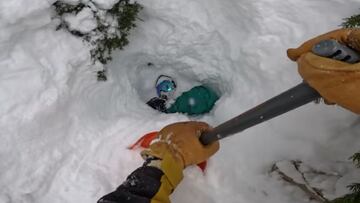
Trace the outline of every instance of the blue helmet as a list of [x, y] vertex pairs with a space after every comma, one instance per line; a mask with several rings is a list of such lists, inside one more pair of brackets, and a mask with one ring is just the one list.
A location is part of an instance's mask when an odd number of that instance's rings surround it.
[[165, 75], [160, 75], [157, 80], [156, 83], [156, 89], [158, 97], [165, 99], [169, 99], [172, 98], [175, 92], [176, 88], [176, 84], [174, 80], [170, 77]]

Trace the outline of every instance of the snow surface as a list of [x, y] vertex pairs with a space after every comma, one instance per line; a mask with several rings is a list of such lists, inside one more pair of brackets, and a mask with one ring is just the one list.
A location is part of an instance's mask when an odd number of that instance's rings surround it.
[[[56, 23], [52, 21], [50, 5], [55, 1], [35, 0], [0, 1], [0, 137], [0, 203], [41, 203], [94, 202], [103, 195], [115, 189], [142, 162], [138, 151], [129, 151], [125, 148], [140, 136], [150, 131], [158, 130], [169, 123], [186, 120], [201, 120], [216, 125], [293, 86], [301, 81], [296, 72], [296, 64], [287, 59], [285, 52], [288, 47], [294, 47], [309, 37], [337, 28], [343, 18], [358, 12], [359, 0], [320, 0], [314, 1], [284, 0], [215, 0], [138, 0], [144, 7], [137, 27], [130, 38], [130, 45], [123, 51], [115, 53], [113, 62], [108, 65], [110, 80], [104, 83], [95, 81], [95, 69], [91, 63], [88, 47], [79, 39], [64, 31], [55, 31]], [[172, 196], [173, 203], [195, 202], [200, 203], [258, 203], [262, 202], [273, 203], [285, 202], [298, 203], [308, 202], [307, 197], [299, 190], [286, 186], [280, 181], [269, 176], [270, 167], [276, 161], [298, 159], [318, 164], [324, 163], [340, 168], [343, 161], [360, 148], [359, 135], [360, 117], [338, 107], [311, 104], [222, 141], [222, 148], [211, 160], [205, 176], [194, 166], [185, 170], [185, 178]], [[146, 106], [145, 101], [155, 95], [153, 84], [157, 76], [164, 73], [176, 77], [180, 92], [202, 83], [211, 86], [222, 95], [211, 114], [199, 117], [189, 117], [179, 114], [167, 115], [159, 113]], [[344, 186], [359, 179], [358, 171], [344, 171], [344, 175], [335, 186], [334, 197], [348, 192]], [[146, 66], [150, 61], [155, 66]]]
[[97, 22], [91, 9], [89, 8], [84, 8], [76, 15], [70, 14], [66, 14], [64, 15], [64, 19], [68, 25], [70, 30], [76, 30], [81, 32], [82, 33], [87, 33], [93, 30], [97, 27]]
[[115, 3], [116, 4], [119, 1], [117, 0], [93, 0], [93, 1], [99, 8], [104, 9], [111, 9]]

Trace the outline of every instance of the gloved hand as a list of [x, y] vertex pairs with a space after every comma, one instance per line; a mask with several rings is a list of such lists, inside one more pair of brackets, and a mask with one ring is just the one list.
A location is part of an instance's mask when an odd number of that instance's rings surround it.
[[169, 154], [184, 168], [187, 166], [200, 163], [206, 160], [211, 156], [217, 152], [219, 148], [219, 142], [215, 142], [209, 145], [205, 146], [200, 143], [199, 138], [203, 131], [207, 131], [211, 129], [209, 125], [205, 123], [201, 122], [180, 122], [178, 123], [170, 124], [164, 128], [159, 132], [158, 139], [152, 143], [148, 149], [142, 152], [142, 156], [145, 158], [149, 156], [156, 157], [162, 159]]
[[360, 115], [360, 63], [350, 64], [340, 61], [328, 58], [318, 56], [312, 53], [311, 50], [314, 45], [324, 40], [333, 39], [354, 49], [360, 52], [360, 29], [339, 29], [319, 36], [305, 42], [299, 48], [293, 49], [288, 49], [287, 53], [289, 58], [292, 60], [297, 61], [298, 65], [298, 70], [303, 79], [312, 87], [317, 90], [327, 103], [337, 104]]

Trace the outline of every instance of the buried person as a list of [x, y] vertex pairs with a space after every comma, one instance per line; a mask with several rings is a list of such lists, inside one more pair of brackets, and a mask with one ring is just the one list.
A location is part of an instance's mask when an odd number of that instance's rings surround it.
[[[177, 85], [175, 81], [169, 76], [164, 75], [160, 75], [156, 81], [156, 90], [158, 97], [155, 97], [148, 101], [147, 104], [154, 109], [158, 110], [165, 113], [184, 113], [190, 115], [199, 115], [207, 113], [211, 111], [219, 97], [212, 89], [203, 85], [196, 86], [188, 91], [184, 92], [178, 97], [176, 99], [174, 97]], [[175, 102], [171, 104], [169, 102], [175, 100]]]

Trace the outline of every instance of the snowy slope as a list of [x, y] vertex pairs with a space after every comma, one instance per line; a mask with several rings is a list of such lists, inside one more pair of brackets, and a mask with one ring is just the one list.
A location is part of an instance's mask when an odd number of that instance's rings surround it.
[[[91, 64], [88, 49], [80, 40], [63, 31], [54, 31], [55, 25], [51, 20], [50, 1], [13, 0], [0, 2], [0, 129], [0, 203], [93, 202], [122, 182], [128, 174], [142, 163], [137, 151], [127, 151], [126, 147], [144, 133], [156, 130], [172, 122], [186, 120], [202, 120], [216, 125], [302, 81], [296, 73], [296, 65], [287, 59], [285, 54], [286, 48], [296, 46], [305, 39], [338, 27], [342, 19], [358, 11], [359, 0], [321, 0], [314, 1], [248, 0], [166, 0], [139, 0], [144, 7], [137, 27], [130, 39], [130, 45], [123, 51], [116, 53], [113, 62], [109, 64], [109, 81], [101, 84], [95, 81], [95, 68]], [[310, 104], [293, 112], [222, 141], [222, 148], [211, 161], [205, 177], [195, 167], [187, 169], [185, 178], [172, 197], [174, 203], [196, 202], [201, 203], [258, 203], [262, 202], [275, 203], [283, 202], [300, 203], [308, 201], [303, 193], [268, 175], [271, 165], [278, 160], [299, 159], [311, 162], [320, 167], [326, 167], [345, 174], [334, 186], [332, 195], [337, 196], [346, 192], [345, 186], [360, 176], [356, 171], [350, 169], [346, 159], [360, 148], [359, 136], [360, 122], [357, 116], [338, 107]], [[145, 105], [145, 101], [155, 94], [152, 88], [155, 79], [162, 72], [176, 77], [180, 92], [200, 83], [205, 83], [215, 88], [222, 96], [211, 113], [202, 117], [188, 117], [184, 115], [164, 115], [154, 111]], [[106, 8], [109, 2], [100, 1]], [[146, 66], [150, 61], [155, 66]]]

